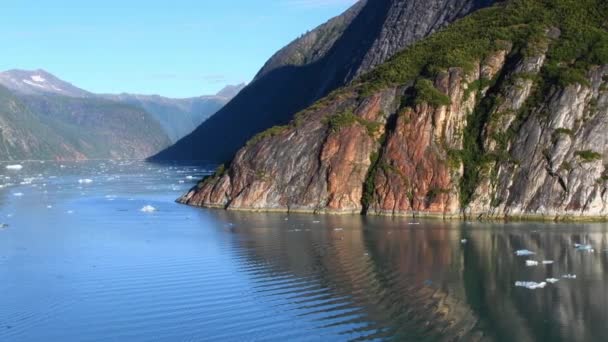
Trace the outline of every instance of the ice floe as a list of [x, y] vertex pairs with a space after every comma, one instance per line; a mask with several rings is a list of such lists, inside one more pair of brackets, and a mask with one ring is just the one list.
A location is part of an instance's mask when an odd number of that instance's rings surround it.
[[559, 279], [553, 278], [549, 278], [545, 280], [549, 283], [551, 283], [553, 284], [559, 281]]
[[547, 265], [554, 264], [554, 261], [552, 260], [545, 260], [541, 262], [543, 263], [541, 264]]
[[546, 282], [540, 282], [540, 283], [529, 281], [518, 281], [514, 283], [516, 287], [524, 287], [531, 290], [540, 289], [544, 288], [547, 284]]
[[565, 274], [567, 275], [563, 275], [562, 278], [567, 279], [575, 279], [578, 277], [574, 274]]
[[7, 165], [6, 168], [8, 170], [19, 170], [23, 169], [23, 166], [19, 164], [14, 164], [16, 165]]
[[17, 193], [13, 193], [13, 196], [18, 197], [22, 197], [24, 194], [20, 192], [15, 192]]
[[93, 180], [91, 179], [79, 179], [78, 182], [80, 184], [89, 184], [93, 183]]
[[539, 262], [534, 260], [526, 260], [526, 266], [530, 266], [528, 267], [534, 266], [538, 266], [539, 264]]
[[152, 213], [157, 211], [158, 210], [154, 207], [150, 205], [147, 205], [140, 209], [141, 212], [148, 213]]
[[576, 250], [581, 251], [590, 252], [590, 253], [594, 252], [594, 250], [592, 246], [588, 244], [575, 244], [574, 246]]
[[518, 250], [514, 253], [518, 256], [527, 256], [536, 254], [537, 253], [524, 249], [522, 250]]

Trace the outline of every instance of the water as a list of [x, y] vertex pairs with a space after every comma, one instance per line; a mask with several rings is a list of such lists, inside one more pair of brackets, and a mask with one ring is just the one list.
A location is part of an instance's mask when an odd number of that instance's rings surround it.
[[[608, 230], [605, 224], [494, 224], [427, 221], [381, 218], [232, 213], [191, 208], [172, 202], [211, 168], [155, 166], [139, 162], [94, 162], [67, 164], [29, 162], [19, 171], [0, 169], [5, 187], [0, 190], [0, 222], [9, 226], [0, 230], [0, 341], [202, 341], [206, 340], [329, 341], [361, 340], [450, 341], [608, 341]], [[535, 290], [514, 286], [517, 281], [541, 282], [553, 277], [560, 281]], [[516, 251], [526, 249], [537, 253], [530, 256], [516, 256]], [[574, 247], [575, 243], [592, 245], [593, 251]], [[147, 204], [158, 210], [150, 213], [140, 211]], [[526, 260], [540, 261], [538, 266], [526, 267]], [[576, 280], [561, 277], [576, 274]], [[551, 260], [555, 263], [543, 265], [542, 260]]]

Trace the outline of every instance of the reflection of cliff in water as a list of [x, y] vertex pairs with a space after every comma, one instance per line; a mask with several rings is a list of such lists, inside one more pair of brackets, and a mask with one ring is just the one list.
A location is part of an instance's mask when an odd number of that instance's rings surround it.
[[[607, 238], [604, 225], [595, 225], [588, 230], [583, 226], [555, 226], [520, 224], [506, 228], [501, 224], [487, 229], [467, 231], [469, 245], [464, 255], [466, 265], [463, 279], [469, 303], [480, 318], [480, 328], [486, 331], [494, 331], [497, 339], [507, 341], [597, 341], [606, 340], [607, 332], [608, 313]], [[534, 291], [513, 287], [515, 281], [543, 281], [550, 277], [560, 278], [559, 283]], [[525, 267], [526, 259], [555, 261], [551, 266]], [[572, 246], [576, 243], [591, 244], [595, 249], [594, 253], [578, 251]], [[527, 249], [538, 253], [529, 257], [517, 257], [513, 252], [519, 249]], [[562, 279], [564, 274], [577, 274], [577, 280]]]
[[464, 268], [461, 252], [460, 231], [450, 224], [430, 223], [423, 226], [409, 226], [403, 221], [380, 218], [290, 216], [286, 222], [284, 215], [234, 213], [217, 212], [224, 222], [233, 222], [233, 226], [226, 227], [234, 232], [235, 251], [244, 264], [244, 271], [252, 275], [258, 285], [254, 290], [264, 297], [285, 296], [305, 310], [303, 317], [310, 316], [319, 320], [319, 326], [340, 325], [347, 327], [346, 336], [372, 338], [394, 337], [411, 340], [428, 339], [452, 340], [458, 337], [470, 340], [477, 320], [467, 303], [460, 279]]

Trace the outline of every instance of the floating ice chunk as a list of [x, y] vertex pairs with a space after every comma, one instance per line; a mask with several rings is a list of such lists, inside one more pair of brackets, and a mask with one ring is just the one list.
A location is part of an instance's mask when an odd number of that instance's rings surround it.
[[78, 182], [80, 184], [89, 184], [93, 183], [93, 180], [89, 179], [79, 179]]
[[527, 282], [521, 281], [517, 281], [515, 284], [516, 287], [524, 287], [533, 290], [541, 288], [541, 289], [545, 287], [548, 284], [545, 282], [538, 283], [536, 282], [530, 282], [532, 281]]
[[156, 211], [157, 211], [157, 209], [150, 205], [146, 205], [139, 211], [146, 213], [152, 213]]
[[518, 250], [514, 253], [518, 256], [527, 256], [536, 254], [537, 253], [524, 249], [522, 250]]
[[530, 267], [533, 266], [538, 266], [539, 264], [539, 262], [534, 260], [526, 260], [526, 266]]
[[7, 164], [6, 169], [11, 170], [19, 170], [23, 169], [23, 166], [19, 164], [14, 164], [16, 165], [8, 165]]
[[46, 209], [47, 207], [47, 209], [51, 209], [54, 207], [51, 205], [47, 205]]
[[549, 283], [551, 283], [553, 284], [559, 281], [559, 279], [553, 278], [549, 278], [545, 280]]
[[195, 179], [194, 178], [193, 176], [187, 176], [186, 179], [191, 180]]
[[576, 275], [572, 274], [565, 274], [567, 275], [563, 275], [562, 278], [567, 279], [576, 279], [577, 277]]
[[592, 246], [588, 244], [575, 244], [575, 249], [579, 251], [594, 252], [594, 250]]
[[545, 260], [541, 262], [543, 263], [541, 264], [547, 265], [554, 264], [554, 261], [552, 260]]
[[12, 194], [16, 197], [22, 197], [24, 194], [20, 192], [17, 192]]
[[68, 209], [67, 214], [72, 214], [75, 212], [73, 210], [69, 210]]

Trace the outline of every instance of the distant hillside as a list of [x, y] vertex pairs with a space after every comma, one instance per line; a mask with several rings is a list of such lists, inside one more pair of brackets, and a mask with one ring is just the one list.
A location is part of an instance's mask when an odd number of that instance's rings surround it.
[[141, 107], [152, 115], [161, 125], [173, 143], [190, 133], [204, 121], [219, 110], [244, 88], [244, 84], [232, 86], [227, 86], [215, 95], [180, 99], [175, 99], [163, 97], [156, 95], [138, 95], [134, 94], [102, 95], [104, 98], [127, 103]]
[[43, 70], [11, 70], [0, 73], [0, 84], [2, 95], [0, 99], [0, 127], [1, 133], [0, 160], [39, 159], [87, 159], [144, 158], [154, 154], [190, 132], [229, 101], [244, 85], [230, 86], [222, 90], [220, 95], [183, 99], [174, 99], [152, 96], [124, 94], [120, 95], [97, 95], [79, 88]]

